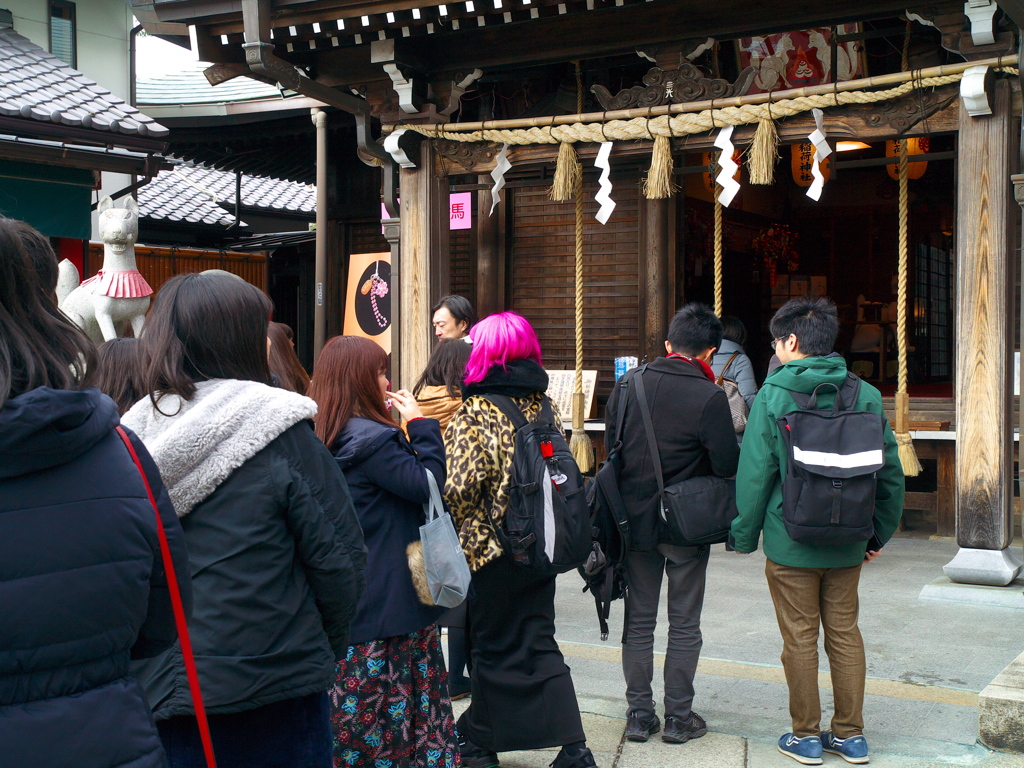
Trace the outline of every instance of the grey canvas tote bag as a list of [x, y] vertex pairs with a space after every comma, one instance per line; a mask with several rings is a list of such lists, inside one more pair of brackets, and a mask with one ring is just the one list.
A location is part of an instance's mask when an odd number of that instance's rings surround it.
[[424, 504], [426, 522], [420, 529], [425, 574], [431, 597], [435, 605], [448, 608], [456, 607], [466, 599], [471, 579], [471, 574], [456, 530], [450, 514], [444, 510], [440, 492], [436, 479], [429, 470], [425, 470], [430, 488], [430, 501]]

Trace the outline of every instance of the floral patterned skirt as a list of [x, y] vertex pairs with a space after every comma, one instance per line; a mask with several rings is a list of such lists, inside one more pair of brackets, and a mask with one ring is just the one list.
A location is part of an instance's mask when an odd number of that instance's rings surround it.
[[338, 665], [336, 684], [329, 690], [332, 713], [334, 768], [456, 768], [462, 764], [455, 733], [443, 656], [436, 628], [432, 626], [417, 632], [350, 646], [346, 660]]

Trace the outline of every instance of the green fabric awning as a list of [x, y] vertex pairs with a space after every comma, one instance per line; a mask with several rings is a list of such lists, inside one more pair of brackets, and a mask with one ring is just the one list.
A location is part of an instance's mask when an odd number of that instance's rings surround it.
[[16, 162], [0, 162], [0, 215], [26, 221], [46, 236], [89, 240], [91, 236], [91, 200], [94, 178], [92, 171]]

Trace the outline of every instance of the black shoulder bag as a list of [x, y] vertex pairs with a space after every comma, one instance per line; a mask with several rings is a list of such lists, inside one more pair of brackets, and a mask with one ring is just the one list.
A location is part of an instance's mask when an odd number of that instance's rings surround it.
[[735, 497], [735, 479], [715, 476], [694, 477], [665, 487], [660, 456], [654, 431], [650, 409], [646, 396], [642, 370], [634, 377], [637, 397], [658, 485], [660, 516], [667, 527], [672, 544], [683, 546], [695, 546], [708, 545], [727, 541], [731, 523], [738, 515]]

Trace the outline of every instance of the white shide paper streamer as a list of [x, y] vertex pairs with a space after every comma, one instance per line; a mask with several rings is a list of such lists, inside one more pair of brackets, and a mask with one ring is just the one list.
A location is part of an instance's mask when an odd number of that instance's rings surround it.
[[505, 185], [504, 174], [512, 167], [507, 158], [509, 145], [505, 143], [499, 153], [496, 160], [496, 166], [491, 173], [494, 184], [491, 191], [492, 197], [492, 206], [488, 215], [492, 215], [500, 201], [501, 197], [500, 191]]
[[602, 225], [606, 224], [616, 207], [616, 202], [610, 197], [613, 186], [610, 180], [610, 154], [614, 142], [602, 142], [599, 146], [599, 151], [594, 165], [601, 170], [599, 189], [594, 199], [601, 205], [595, 217]]
[[740, 188], [740, 183], [734, 177], [739, 168], [738, 164], [733, 160], [734, 146], [731, 139], [735, 126], [726, 126], [719, 133], [715, 140], [714, 145], [722, 151], [718, 160], [721, 169], [715, 180], [720, 186], [719, 202], [725, 207], [729, 206]]
[[811, 170], [813, 180], [806, 193], [809, 198], [818, 201], [821, 195], [825, 181], [825, 179], [820, 166], [831, 153], [831, 149], [827, 142], [823, 127], [823, 112], [819, 109], [813, 109], [812, 113], [816, 126], [815, 130], [809, 134], [808, 139], [815, 147], [814, 162]]

